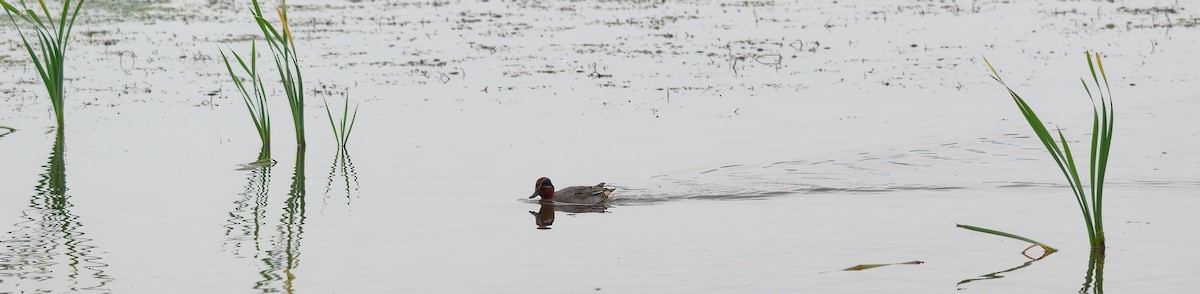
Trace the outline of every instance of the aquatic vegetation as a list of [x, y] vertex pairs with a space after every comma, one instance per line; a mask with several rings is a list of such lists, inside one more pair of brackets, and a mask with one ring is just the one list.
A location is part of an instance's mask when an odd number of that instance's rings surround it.
[[1027, 255], [1030, 259], [1040, 259], [1057, 251], [1057, 249], [1043, 243], [1024, 237], [1006, 232], [973, 226], [960, 224], [956, 224], [957, 227], [979, 232], [1001, 236], [1019, 240], [1031, 243], [1032, 245], [1023, 250], [1021, 254], [1025, 255], [1027, 251], [1034, 247], [1040, 247], [1043, 249], [1043, 253], [1042, 257], [1034, 258]]
[[264, 17], [258, 0], [252, 0], [253, 8], [252, 13], [258, 26], [262, 31], [272, 53], [280, 79], [281, 84], [288, 99], [296, 134], [297, 144], [302, 147], [306, 144], [304, 128], [304, 101], [303, 80], [298, 59], [296, 55], [296, 47], [293, 36], [288, 25], [286, 1], [281, 1], [280, 6], [277, 10], [282, 26], [282, 30], [278, 30], [270, 23]]
[[[1059, 142], [1054, 137], [1022, 97], [1006, 84], [988, 60], [984, 59], [993, 74], [992, 78], [1004, 86], [1035, 133], [1052, 157], [1066, 178], [1074, 194], [1084, 219], [1090, 243], [1093, 250], [1103, 251], [1105, 247], [1105, 238], [1102, 220], [1103, 191], [1106, 169], [1111, 148], [1114, 119], [1115, 117], [1111, 91], [1099, 54], [1096, 52], [1094, 63], [1092, 53], [1085, 53], [1095, 88], [1094, 93], [1084, 78], [1080, 80], [1093, 105], [1093, 123], [1089, 164], [1090, 171], [1088, 180], [1090, 191], [1085, 188], [1067, 140], [1060, 130], [1057, 130]], [[1015, 235], [998, 234], [998, 231], [980, 231], [987, 233], [1010, 237]], [[1099, 104], [1095, 97], [1099, 95]]]
[[842, 270], [844, 271], [859, 271], [881, 267], [885, 266], [896, 265], [914, 265], [923, 264], [923, 261], [911, 261], [907, 262], [894, 263], [882, 264], [862, 264], [850, 267]]
[[243, 71], [248, 75], [252, 90], [248, 91], [239, 76], [235, 74], [232, 66], [224, 51], [221, 51], [221, 55], [231, 78], [243, 97], [243, 101], [247, 108], [250, 116], [262, 143], [262, 152], [260, 152], [259, 161], [270, 160], [270, 131], [271, 133], [270, 119], [265, 92], [262, 81], [258, 74], [257, 63], [257, 53], [256, 46], [252, 42], [252, 47], [250, 55], [250, 65], [248, 66], [240, 55], [234, 51], [231, 51]]
[[[20, 10], [3, 0], [0, 0], [12, 24], [16, 28], [24, 46], [35, 66], [48, 92], [59, 128], [64, 127], [64, 99], [65, 95], [64, 76], [66, 55], [70, 37], [76, 19], [84, 1], [79, 0], [74, 5], [72, 10], [72, 0], [64, 0], [62, 10], [56, 22], [44, 1], [38, 1], [44, 17], [40, 17], [33, 9], [27, 9], [21, 0], [24, 10]], [[40, 50], [35, 51], [18, 24], [15, 18], [19, 18], [33, 26], [38, 36], [38, 46]], [[41, 56], [35, 53], [41, 51]]]
[[14, 128], [7, 127], [3, 126], [0, 126], [0, 138], [1, 138], [15, 132], [17, 130]]
[[357, 117], [358, 106], [356, 106], [352, 118], [350, 118], [349, 125], [347, 125], [347, 118], [350, 117], [348, 112], [349, 106], [349, 96], [348, 93], [345, 97], [343, 112], [340, 118], [340, 123], [336, 123], [329, 109], [330, 109], [328, 102], [323, 99], [326, 110], [337, 145], [339, 147], [338, 152], [342, 152], [345, 150], [347, 142]]

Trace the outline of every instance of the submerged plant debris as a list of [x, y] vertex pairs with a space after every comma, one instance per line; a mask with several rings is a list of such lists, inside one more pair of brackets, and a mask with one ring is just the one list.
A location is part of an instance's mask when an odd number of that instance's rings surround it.
[[843, 271], [858, 271], [870, 269], [887, 266], [894, 265], [914, 265], [923, 264], [923, 261], [910, 261], [908, 262], [893, 263], [883, 264], [862, 264], [843, 269]]

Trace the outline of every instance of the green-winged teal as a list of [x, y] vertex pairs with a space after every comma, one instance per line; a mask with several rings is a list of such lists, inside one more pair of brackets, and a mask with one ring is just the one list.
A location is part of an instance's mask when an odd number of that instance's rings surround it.
[[615, 189], [604, 187], [605, 183], [600, 183], [594, 186], [575, 186], [567, 187], [555, 192], [552, 182], [546, 176], [538, 179], [535, 185], [535, 191], [529, 198], [531, 199], [540, 196], [546, 200], [562, 203], [591, 204], [597, 204], [605, 202]]

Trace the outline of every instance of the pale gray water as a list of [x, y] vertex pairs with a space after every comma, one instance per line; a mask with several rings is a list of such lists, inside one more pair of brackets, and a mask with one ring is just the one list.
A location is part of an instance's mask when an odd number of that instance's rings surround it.
[[[1194, 47], [1200, 39], [1194, 2], [1010, 2], [824, 1], [635, 3], [622, 1], [516, 2], [288, 1], [309, 89], [307, 147], [300, 172], [283, 92], [274, 90], [274, 167], [269, 170], [235, 170], [258, 154], [258, 141], [219, 59], [218, 49], [246, 51], [256, 32], [241, 1], [128, 1], [117, 4], [91, 3], [80, 22], [68, 67], [67, 128], [58, 153], [48, 101], [9, 24], [0, 37], [0, 125], [19, 129], [0, 138], [0, 222], [12, 224], [0, 236], [0, 292], [222, 293], [255, 292], [536, 292], [818, 292], [823, 293], [1078, 292], [1088, 272], [1086, 235], [1068, 188], [980, 57], [985, 54], [1048, 122], [1062, 127], [1072, 141], [1087, 139], [1090, 115], [1078, 79], [1086, 74], [1083, 50], [1103, 52], [1119, 108], [1105, 217], [1109, 242], [1102, 287], [1117, 292], [1187, 293], [1194, 286], [1197, 237], [1184, 233], [1200, 220], [1193, 212], [1200, 207], [1200, 141]], [[524, 201], [534, 180], [543, 175], [564, 186], [605, 182], [620, 187], [603, 215], [559, 206], [551, 230], [536, 230], [537, 203]], [[363, 107], [350, 146], [351, 164], [338, 164], [320, 99], [340, 100], [345, 89]], [[998, 279], [955, 283], [1023, 265], [1019, 242], [957, 229], [955, 222], [991, 227], [1032, 237], [1063, 250]], [[855, 264], [925, 261], [854, 272], [838, 271]]]

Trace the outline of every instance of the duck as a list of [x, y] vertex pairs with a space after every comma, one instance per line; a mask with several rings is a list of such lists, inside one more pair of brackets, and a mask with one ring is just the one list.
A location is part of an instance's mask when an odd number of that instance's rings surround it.
[[606, 187], [603, 182], [593, 186], [572, 186], [564, 188], [555, 192], [554, 187], [550, 179], [542, 177], [535, 182], [535, 192], [528, 198], [531, 199], [541, 196], [543, 200], [550, 200], [559, 203], [588, 204], [598, 204], [606, 202], [610, 195], [616, 189]]

